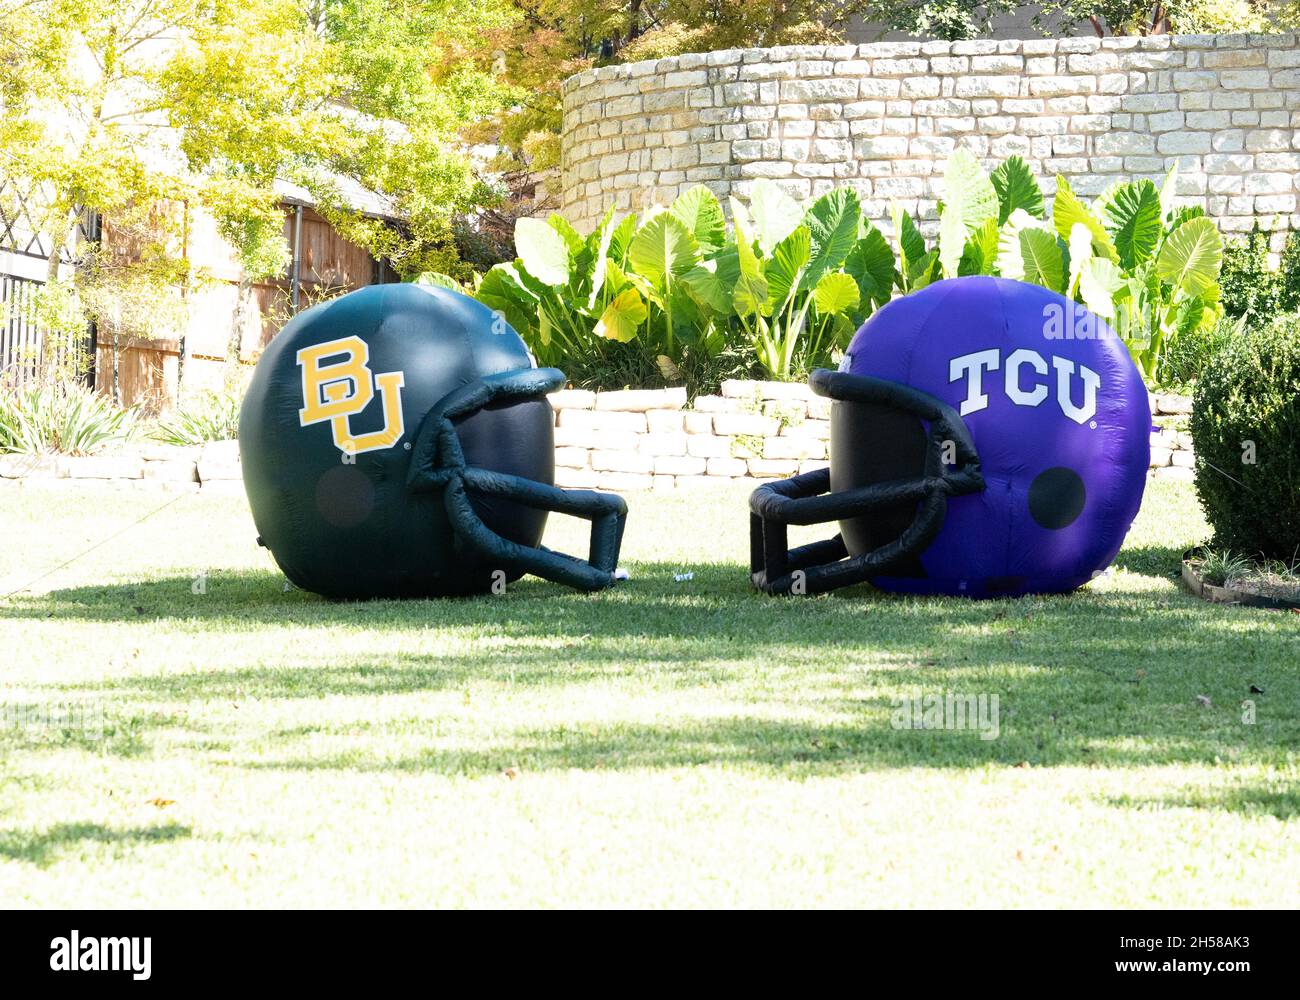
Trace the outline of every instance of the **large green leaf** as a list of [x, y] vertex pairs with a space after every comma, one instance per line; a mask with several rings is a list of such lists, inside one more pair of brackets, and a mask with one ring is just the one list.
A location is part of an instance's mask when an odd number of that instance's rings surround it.
[[1153, 255], [1162, 232], [1162, 217], [1160, 196], [1152, 182], [1144, 179], [1136, 182], [1121, 184], [1111, 192], [1104, 209], [1119, 258], [1120, 266], [1130, 270], [1142, 264]]
[[[967, 231], [972, 231], [982, 226], [986, 220], [999, 217], [999, 196], [988, 175], [973, 154], [967, 148], [959, 147], [950, 156], [945, 167], [944, 179], [945, 197], [945, 211], [955, 208]], [[949, 249], [953, 265], [950, 270], [945, 263], [945, 269], [955, 273], [960, 256], [960, 247]], [[941, 259], [946, 255], [941, 245], [940, 253]]]
[[515, 239], [516, 248], [525, 268], [532, 277], [546, 285], [557, 286], [568, 284], [570, 275], [570, 253], [564, 238], [555, 228], [541, 220], [524, 217], [516, 220]]
[[1057, 189], [1053, 206], [1053, 223], [1058, 234], [1065, 240], [1069, 239], [1073, 226], [1077, 223], [1085, 224], [1091, 234], [1095, 254], [1116, 261], [1118, 256], [1113, 240], [1101, 222], [1073, 192], [1065, 176], [1057, 177]]
[[813, 295], [814, 304], [819, 312], [824, 315], [832, 315], [852, 312], [860, 306], [860, 296], [857, 284], [849, 274], [842, 272], [831, 272], [821, 278], [814, 290]]
[[797, 293], [802, 283], [811, 258], [811, 236], [808, 228], [801, 224], [774, 248], [770, 257], [764, 264], [763, 271], [768, 287], [768, 306], [765, 312], [770, 314], [783, 308], [791, 294]]
[[633, 288], [629, 288], [613, 298], [607, 306], [594, 328], [594, 333], [600, 337], [626, 343], [635, 338], [639, 328], [648, 316], [648, 309], [640, 294]]
[[611, 233], [607, 253], [609, 258], [618, 263], [620, 267], [625, 267], [627, 254], [638, 227], [638, 219], [635, 213], [631, 213], [623, 218]]
[[503, 263], [496, 265], [485, 274], [476, 294], [476, 298], [489, 308], [502, 314], [509, 325], [522, 335], [526, 336], [535, 330], [537, 323], [536, 299], [521, 283], [514, 263]]
[[680, 195], [671, 205], [670, 212], [678, 218], [692, 234], [703, 253], [709, 255], [722, 249], [726, 239], [724, 215], [715, 194], [703, 185], [696, 185]]
[[892, 250], [881, 232], [868, 224], [865, 232], [859, 239], [845, 261], [844, 270], [853, 276], [858, 285], [862, 303], [870, 300], [882, 305], [891, 298], [894, 282], [895, 258]]
[[734, 247], [729, 247], [705, 263], [705, 265], [711, 267], [717, 279], [729, 297], [739, 277], [739, 257], [738, 250]]
[[1215, 224], [1207, 218], [1194, 218], [1182, 223], [1166, 240], [1156, 261], [1156, 269], [1160, 278], [1191, 295], [1198, 296], [1208, 291], [1217, 283], [1222, 261], [1222, 242]]
[[682, 284], [693, 299], [699, 304], [711, 310], [725, 315], [730, 312], [732, 303], [730, 286], [726, 285], [719, 279], [716, 269], [716, 261], [707, 260], [682, 276]]
[[738, 258], [738, 275], [733, 291], [733, 306], [738, 316], [745, 317], [754, 314], [761, 314], [766, 308], [768, 300], [768, 287], [760, 266], [741, 222], [736, 219], [735, 224], [736, 229]]
[[999, 164], [990, 178], [999, 200], [998, 225], [1003, 224], [1017, 208], [1041, 220], [1045, 214], [1045, 205], [1041, 190], [1027, 163], [1020, 156], [1013, 156]]
[[960, 206], [952, 203], [945, 203], [940, 216], [939, 241], [939, 256], [944, 275], [949, 278], [957, 275], [966, 245], [967, 232]]
[[811, 244], [811, 255], [807, 270], [806, 282], [813, 285], [825, 273], [840, 268], [857, 240], [861, 208], [857, 195], [851, 188], [839, 188], [827, 193], [810, 206], [802, 221], [809, 231]]
[[[774, 182], [765, 178], [759, 178], [751, 187], [748, 215], [752, 222], [753, 234], [763, 254], [767, 255], [799, 225], [803, 213], [798, 203]], [[740, 218], [733, 210], [733, 220]]]
[[1055, 235], [1021, 209], [1012, 214], [1002, 232], [997, 263], [1000, 274], [1004, 277], [1038, 284], [1059, 292], [1064, 286], [1064, 260]]
[[917, 291], [931, 284], [941, 276], [938, 260], [938, 250], [930, 250], [919, 258], [910, 262], [907, 274], [907, 286], [910, 291]]
[[427, 271], [421, 273], [413, 279], [413, 283], [445, 288], [462, 293], [466, 292], [466, 287], [456, 279], [442, 272]]
[[1091, 312], [1109, 321], [1114, 319], [1116, 315], [1115, 299], [1118, 292], [1125, 287], [1125, 282], [1117, 263], [1103, 258], [1091, 257], [1082, 262], [1078, 269], [1079, 293], [1084, 303]]
[[1170, 218], [1176, 207], [1176, 190], [1178, 174], [1178, 165], [1176, 160], [1162, 183], [1160, 191], [1161, 217], [1165, 219]]
[[1091, 233], [1083, 223], [1076, 223], [1071, 229], [1067, 244], [1069, 252], [1069, 271], [1066, 294], [1073, 297], [1078, 290], [1078, 286], [1080, 273], [1085, 264], [1094, 257], [1092, 247], [1092, 238]]
[[1023, 280], [1058, 292], [1062, 290], [1064, 282], [1064, 262], [1060, 247], [1054, 234], [1038, 227], [1026, 227], [1019, 232], [1019, 239], [1023, 263]]
[[551, 212], [546, 220], [547, 224], [562, 237], [571, 256], [575, 256], [585, 249], [585, 241], [567, 219], [557, 213]]
[[[908, 213], [904, 212], [897, 202], [891, 202], [891, 217], [894, 233], [894, 240], [898, 255], [899, 270], [904, 279], [908, 280], [913, 271], [913, 265], [927, 254], [924, 238]], [[909, 283], [904, 290], [912, 290]]]
[[693, 236], [674, 214], [660, 213], [642, 226], [632, 241], [626, 258], [631, 269], [646, 278], [651, 284], [666, 289], [700, 262], [699, 249]]
[[978, 275], [990, 275], [995, 273], [999, 242], [999, 224], [997, 219], [989, 219], [969, 236], [963, 249], [957, 272], [959, 276]]
[[597, 299], [605, 285], [611, 243], [614, 233], [614, 228], [612, 224], [613, 209], [610, 207], [596, 229], [589, 236], [586, 242], [586, 258], [590, 263], [590, 281], [587, 305], [588, 310], [594, 308]]
[[1042, 224], [1023, 210], [1015, 210], [999, 231], [999, 243], [996, 267], [1000, 276], [1018, 280], [1023, 277], [1024, 268], [1019, 236], [1020, 229]]

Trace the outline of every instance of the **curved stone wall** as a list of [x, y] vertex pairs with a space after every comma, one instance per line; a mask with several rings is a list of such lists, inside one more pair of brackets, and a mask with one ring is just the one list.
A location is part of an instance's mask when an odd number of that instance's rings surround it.
[[1061, 174], [1081, 193], [1095, 195], [1117, 179], [1161, 176], [1175, 161], [1181, 166], [1180, 195], [1203, 205], [1225, 230], [1274, 229], [1277, 250], [1284, 230], [1300, 227], [1300, 45], [1295, 34], [882, 43], [720, 51], [588, 70], [565, 81], [561, 195], [564, 214], [580, 228], [593, 226], [611, 203], [622, 211], [667, 202], [696, 182], [743, 199], [754, 178], [773, 178], [799, 197], [816, 196], [837, 185], [856, 188], [869, 215], [884, 224], [893, 198], [934, 228], [943, 160], [959, 144], [992, 161], [1014, 154], [1025, 157], [1050, 191]]

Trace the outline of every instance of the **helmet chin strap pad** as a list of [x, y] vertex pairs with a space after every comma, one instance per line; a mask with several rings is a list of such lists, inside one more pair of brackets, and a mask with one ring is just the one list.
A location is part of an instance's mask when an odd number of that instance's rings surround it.
[[[829, 467], [761, 486], [751, 494], [751, 579], [755, 587], [771, 594], [815, 594], [867, 581], [916, 559], [941, 530], [949, 497], [976, 492], [984, 488], [977, 454], [967, 427], [953, 409], [935, 397], [907, 385], [867, 376], [818, 369], [808, 379], [813, 392], [837, 401], [871, 404], [910, 414], [929, 424], [923, 474], [917, 477], [880, 482], [832, 494]], [[841, 535], [789, 550], [787, 526], [809, 525], [854, 518], [898, 508], [899, 504], [915, 504], [915, 516], [897, 537], [867, 552], [851, 557]], [[944, 464], [944, 449], [950, 443], [953, 463]]]
[[[493, 403], [538, 398], [563, 386], [565, 378], [559, 370], [545, 367], [487, 376], [448, 394], [423, 420], [415, 442], [406, 486], [412, 492], [440, 492], [458, 539], [484, 558], [518, 574], [528, 573], [581, 590], [599, 590], [613, 585], [627, 512], [626, 502], [618, 495], [585, 490], [566, 490], [540, 482], [467, 464], [454, 421], [476, 412]], [[469, 494], [504, 498], [531, 508], [581, 517], [592, 522], [590, 548], [587, 561], [542, 547], [525, 546], [505, 538], [488, 528], [475, 510]]]

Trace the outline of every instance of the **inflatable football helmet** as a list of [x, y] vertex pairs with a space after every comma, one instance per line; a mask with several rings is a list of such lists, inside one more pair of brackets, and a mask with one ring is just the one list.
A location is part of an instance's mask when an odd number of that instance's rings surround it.
[[[809, 379], [814, 393], [831, 399], [830, 467], [759, 487], [751, 496], [751, 574], [754, 585], [770, 593], [815, 593], [865, 581], [888, 591], [989, 597], [1072, 591], [1099, 573], [1116, 555], [1141, 503], [1149, 459], [1151, 415], [1145, 386], [1121, 339], [1082, 307], [1040, 286], [992, 277], [965, 277], [941, 281], [884, 306], [854, 335], [838, 372], [816, 370]], [[787, 526], [839, 521], [835, 538], [788, 550]]]
[[[294, 585], [334, 598], [421, 597], [481, 593], [528, 573], [590, 591], [612, 585], [627, 509], [618, 495], [555, 488], [552, 410], [545, 396], [565, 383], [560, 370], [536, 368], [519, 335], [478, 301], [444, 288], [412, 284], [368, 286], [300, 313], [278, 333], [259, 360], [241, 411], [239, 434], [244, 483], [260, 539]], [[539, 547], [549, 510], [575, 515], [592, 521], [590, 554], [587, 562]]]

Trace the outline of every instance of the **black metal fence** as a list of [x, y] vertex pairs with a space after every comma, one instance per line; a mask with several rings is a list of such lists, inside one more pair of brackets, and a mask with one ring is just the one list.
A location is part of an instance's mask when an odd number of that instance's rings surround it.
[[6, 274], [0, 274], [0, 386], [12, 386], [25, 384], [38, 377], [46, 358], [45, 342], [36, 319], [36, 297], [43, 282]]
[[[84, 368], [87, 359], [91, 367], [84, 377], [87, 384], [93, 386], [94, 339], [92, 326], [81, 345], [63, 344], [63, 338], [48, 336], [38, 322], [37, 299], [45, 282], [32, 276], [32, 267], [16, 267], [21, 273], [10, 273], [3, 261], [44, 264], [51, 252], [51, 243], [37, 220], [43, 216], [32, 208], [39, 200], [40, 192], [11, 178], [0, 178], [0, 388], [19, 386], [40, 380], [53, 371], [65, 372]], [[73, 239], [60, 255], [61, 265], [73, 265], [76, 244], [99, 239], [99, 219], [94, 213], [82, 213], [73, 234]], [[87, 352], [90, 356], [78, 366], [71, 355], [79, 351]]]

